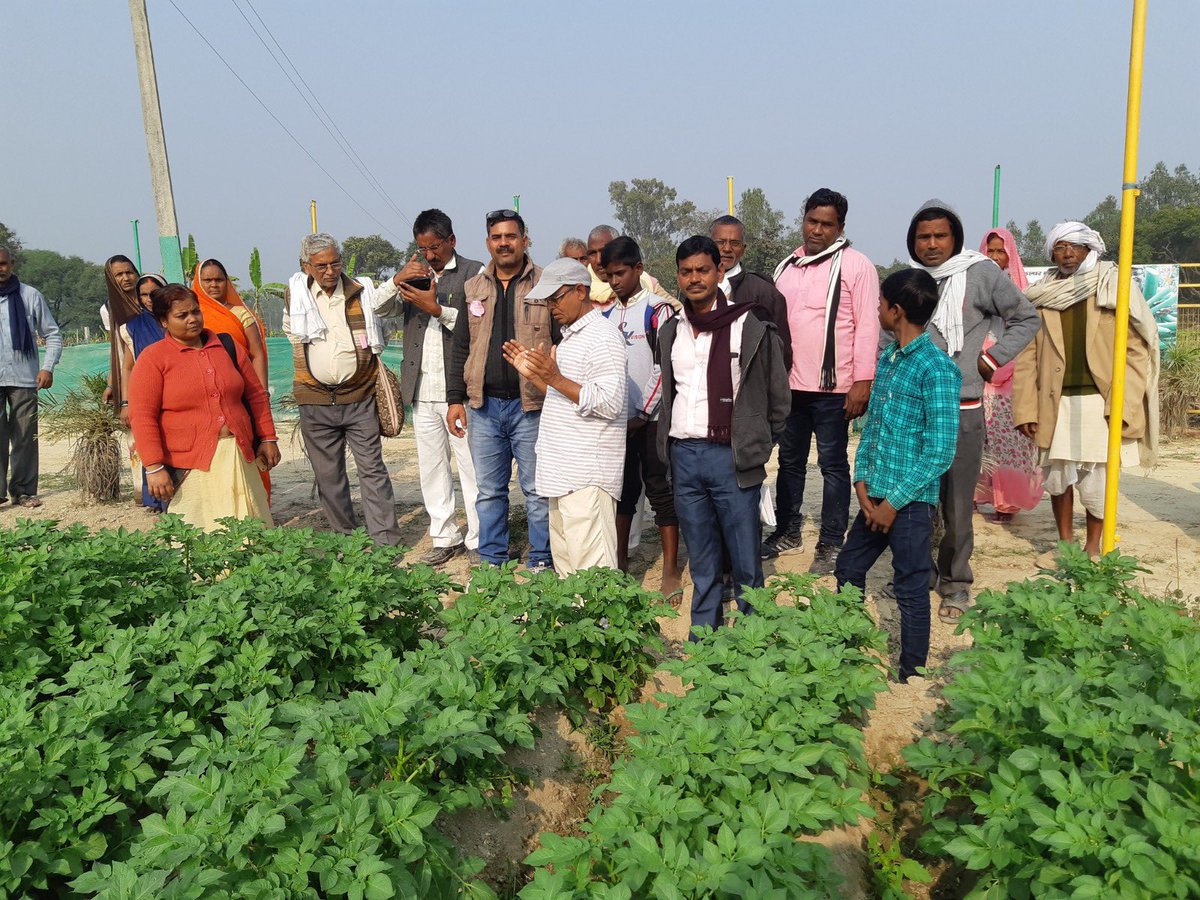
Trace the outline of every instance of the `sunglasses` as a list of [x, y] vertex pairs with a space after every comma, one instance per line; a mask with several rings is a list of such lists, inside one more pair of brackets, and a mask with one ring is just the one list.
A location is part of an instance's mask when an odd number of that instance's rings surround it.
[[498, 222], [508, 220], [519, 220], [520, 216], [515, 210], [509, 209], [501, 209], [486, 213], [485, 222], [489, 228]]

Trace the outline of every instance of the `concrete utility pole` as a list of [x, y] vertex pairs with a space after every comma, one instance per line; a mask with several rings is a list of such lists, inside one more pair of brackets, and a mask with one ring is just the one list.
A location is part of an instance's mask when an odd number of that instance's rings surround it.
[[163, 272], [168, 281], [182, 283], [184, 279], [180, 242], [169, 167], [145, 0], [130, 0], [129, 4], [139, 77], [141, 101], [155, 204]]

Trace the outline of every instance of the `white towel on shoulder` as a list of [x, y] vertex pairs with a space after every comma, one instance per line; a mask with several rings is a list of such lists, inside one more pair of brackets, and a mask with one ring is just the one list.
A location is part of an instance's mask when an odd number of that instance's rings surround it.
[[[288, 282], [290, 301], [289, 317], [291, 334], [303, 343], [326, 340], [328, 331], [308, 284], [308, 276], [301, 271], [292, 275]], [[363, 289], [361, 302], [369, 345], [373, 354], [380, 355], [386, 346], [387, 341], [375, 308], [377, 300], [375, 287], [370, 278], [362, 277], [356, 279]]]

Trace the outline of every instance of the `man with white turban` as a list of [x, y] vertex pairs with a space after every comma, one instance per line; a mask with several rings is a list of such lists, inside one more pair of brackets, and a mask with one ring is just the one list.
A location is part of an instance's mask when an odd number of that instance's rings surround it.
[[[1056, 225], [1047, 238], [1046, 252], [1055, 267], [1026, 293], [1041, 316], [1042, 328], [1034, 341], [1018, 356], [1013, 383], [1014, 421], [1020, 431], [1037, 443], [1060, 539], [1072, 542], [1074, 494], [1078, 493], [1086, 511], [1086, 552], [1098, 558], [1105, 505], [1108, 421], [1111, 411], [1118, 269], [1114, 263], [1100, 260], [1106, 246], [1098, 233], [1082, 223], [1071, 221]], [[1122, 424], [1121, 466], [1154, 466], [1158, 436], [1159, 339], [1154, 317], [1136, 282], [1130, 286], [1130, 313]]]

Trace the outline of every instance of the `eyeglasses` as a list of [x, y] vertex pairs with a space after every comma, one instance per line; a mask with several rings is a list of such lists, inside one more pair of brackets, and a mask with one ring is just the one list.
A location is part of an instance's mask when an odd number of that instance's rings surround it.
[[545, 299], [544, 303], [548, 306], [553, 306], [558, 304], [565, 300], [568, 294], [576, 288], [583, 285], [566, 285], [554, 294]]
[[426, 246], [417, 245], [417, 250], [422, 253], [436, 253], [443, 247], [445, 242], [440, 240]]
[[735, 249], [744, 245], [743, 240], [729, 239], [723, 239], [721, 240], [715, 240], [716, 245], [720, 248], [728, 248]]
[[489, 229], [498, 222], [508, 220], [520, 220], [519, 213], [511, 209], [500, 209], [487, 213], [485, 220], [486, 225]]
[[309, 262], [308, 265], [318, 271], [333, 271], [341, 269], [343, 265], [341, 259], [334, 262], [320, 264]]

